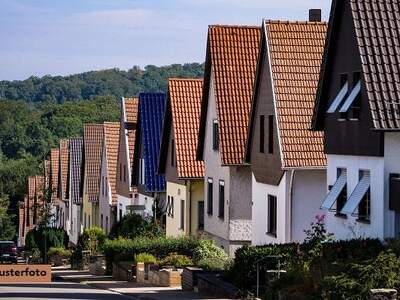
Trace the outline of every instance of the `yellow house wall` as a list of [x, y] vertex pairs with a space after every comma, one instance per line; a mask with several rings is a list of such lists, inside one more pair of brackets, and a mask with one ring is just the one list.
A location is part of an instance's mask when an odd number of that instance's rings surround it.
[[[198, 201], [204, 201], [204, 190], [203, 186], [204, 184], [203, 180], [188, 180], [185, 185], [178, 184], [170, 182], [167, 182], [167, 199], [173, 197], [174, 199], [173, 216], [167, 216], [166, 221], [166, 236], [174, 236], [189, 235], [198, 236]], [[184, 229], [180, 228], [181, 212], [181, 201], [184, 201], [185, 210], [184, 221]]]

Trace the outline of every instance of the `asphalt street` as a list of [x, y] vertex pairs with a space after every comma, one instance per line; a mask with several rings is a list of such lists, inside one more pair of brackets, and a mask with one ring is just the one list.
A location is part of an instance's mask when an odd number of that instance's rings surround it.
[[59, 300], [64, 299], [72, 300], [85, 299], [89, 300], [93, 299], [100, 300], [123, 300], [134, 299], [134, 298], [126, 296], [110, 291], [91, 287], [84, 284], [67, 282], [56, 282], [41, 284], [40, 283], [34, 284], [14, 283], [16, 284], [0, 284], [0, 299], [14, 299], [35, 300], [42, 299], [46, 300], [55, 299]]

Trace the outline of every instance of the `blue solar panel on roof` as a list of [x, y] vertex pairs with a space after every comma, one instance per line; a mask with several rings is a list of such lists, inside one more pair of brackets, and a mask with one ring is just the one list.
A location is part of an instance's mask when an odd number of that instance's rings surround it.
[[161, 136], [165, 105], [166, 101], [166, 95], [163, 93], [141, 93], [139, 96], [139, 104], [140, 124], [143, 147], [143, 155], [145, 163], [145, 180], [146, 190], [149, 192], [156, 192], [165, 191], [165, 176], [157, 174], [157, 167], [160, 150]]

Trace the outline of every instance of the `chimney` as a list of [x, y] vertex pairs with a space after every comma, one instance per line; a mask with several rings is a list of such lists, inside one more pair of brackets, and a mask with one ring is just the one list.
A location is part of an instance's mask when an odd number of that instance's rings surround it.
[[321, 22], [321, 9], [310, 9], [309, 12], [309, 21], [312, 22]]

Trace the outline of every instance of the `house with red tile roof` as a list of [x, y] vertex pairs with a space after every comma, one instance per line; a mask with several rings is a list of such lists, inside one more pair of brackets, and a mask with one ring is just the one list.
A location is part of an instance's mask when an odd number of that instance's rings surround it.
[[184, 79], [170, 78], [168, 82], [168, 89], [161, 144], [159, 164], [159, 173], [165, 174], [166, 182], [166, 232], [167, 236], [172, 236], [189, 235], [198, 236], [204, 230], [204, 162], [196, 160], [197, 139], [198, 135], [200, 121], [200, 110], [202, 97], [203, 79]]
[[82, 182], [83, 154], [83, 138], [70, 138], [69, 141], [69, 160], [68, 183], [68, 192], [69, 196], [68, 200], [68, 204], [70, 220], [70, 227], [68, 232], [69, 240], [72, 244], [77, 245], [79, 235], [82, 233], [82, 222], [81, 218], [82, 214]]
[[104, 122], [104, 136], [102, 145], [102, 149], [100, 179], [99, 204], [100, 222], [100, 227], [108, 234], [111, 228], [116, 221], [117, 213], [117, 192], [116, 187], [117, 165], [118, 148], [119, 138], [120, 123], [116, 122]]
[[197, 158], [204, 161], [205, 173], [205, 209], [204, 232], [207, 237], [212, 239], [228, 253], [234, 255], [235, 250], [245, 244], [249, 244], [251, 240], [252, 201], [251, 196], [251, 170], [249, 165], [244, 163], [244, 158], [253, 88], [260, 42], [261, 31], [259, 26], [218, 26], [209, 26], [207, 44], [204, 83], [202, 96]]
[[323, 134], [319, 132], [310, 132], [310, 127], [314, 101], [316, 93], [326, 34], [327, 24], [318, 20], [310, 22], [263, 21], [260, 54], [258, 60], [246, 150], [246, 161], [251, 164], [252, 176], [252, 245], [276, 243], [302, 242], [305, 237], [304, 230], [309, 228], [311, 222], [315, 221], [315, 217], [320, 214], [320, 199], [326, 192], [326, 159], [323, 149]]
[[60, 213], [60, 227], [65, 229], [67, 232], [69, 229], [69, 205], [68, 200], [69, 198], [67, 186], [68, 179], [69, 159], [69, 139], [61, 139], [59, 145], [59, 157], [60, 155], [58, 173], [59, 171], [58, 180], [58, 188], [57, 190], [60, 201], [59, 209]]
[[327, 156], [327, 182], [328, 192], [320, 199], [322, 208], [326, 214], [327, 229], [335, 234], [336, 239], [348, 239], [361, 237], [378, 238], [398, 238], [400, 234], [400, 132], [400, 22], [400, 1], [362, 0], [334, 0], [332, 4], [324, 55], [319, 81], [312, 123], [312, 130], [324, 133], [324, 150]]
[[139, 98], [122, 98], [121, 101], [120, 126], [118, 151], [116, 183], [117, 187], [117, 219], [118, 221], [135, 207], [135, 199], [138, 203], [138, 195], [137, 188], [133, 183], [132, 176], [134, 168], [133, 157], [134, 159], [134, 151], [138, 118], [138, 114]]
[[83, 183], [82, 206], [82, 221], [84, 229], [94, 226], [100, 226], [99, 215], [100, 217], [99, 208], [100, 182], [101, 170], [101, 164], [103, 144], [104, 134], [104, 124], [85, 124], [84, 127], [83, 140], [84, 144]]
[[147, 217], [153, 216], [155, 212], [159, 211], [162, 215], [165, 209], [165, 176], [158, 173], [158, 164], [160, 152], [162, 129], [165, 110], [166, 93], [139, 93], [139, 100], [138, 118], [135, 143], [133, 165], [134, 163], [133, 174], [133, 184], [137, 187], [138, 197], [134, 202], [133, 211]]
[[45, 176], [29, 176], [26, 181], [26, 189], [23, 203], [20, 203], [18, 210], [19, 216], [19, 226], [18, 230], [19, 234], [18, 244], [23, 246], [25, 243], [25, 237], [27, 233], [38, 225], [41, 221], [43, 210], [44, 204]]
[[51, 214], [53, 215], [52, 226], [59, 227], [61, 226], [60, 221], [61, 218], [60, 213], [60, 201], [58, 197], [58, 187], [59, 165], [59, 148], [52, 148], [50, 151], [50, 163], [49, 178], [48, 183], [49, 181], [49, 187], [51, 191]]

